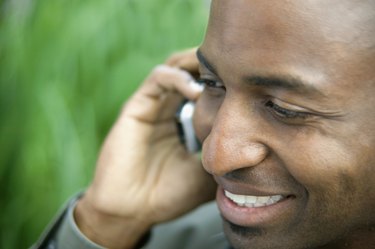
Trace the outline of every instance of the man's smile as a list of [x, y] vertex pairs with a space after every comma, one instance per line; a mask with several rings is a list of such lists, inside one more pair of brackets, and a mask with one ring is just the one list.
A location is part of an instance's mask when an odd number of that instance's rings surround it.
[[248, 207], [252, 208], [256, 207], [269, 206], [278, 202], [283, 199], [285, 199], [286, 198], [281, 195], [264, 196], [244, 195], [240, 195], [234, 194], [224, 189], [224, 193], [226, 197], [227, 197], [239, 206], [244, 207]]
[[234, 193], [229, 191], [223, 186], [219, 185], [216, 198], [219, 209], [224, 218], [234, 224], [247, 227], [256, 226], [268, 226], [289, 218], [293, 219], [293, 212], [295, 215], [296, 207], [296, 199], [294, 195], [278, 194], [268, 194], [254, 191], [254, 194], [238, 194], [243, 191], [239, 189]]

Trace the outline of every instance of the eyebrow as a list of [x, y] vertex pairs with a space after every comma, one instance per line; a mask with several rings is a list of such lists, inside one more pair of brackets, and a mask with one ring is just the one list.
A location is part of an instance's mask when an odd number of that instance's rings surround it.
[[203, 54], [199, 48], [196, 53], [196, 55], [198, 59], [198, 61], [202, 64], [210, 71], [216, 75], [217, 75], [217, 71], [216, 71], [215, 67], [212, 66], [212, 65], [206, 58]]
[[267, 75], [263, 76], [259, 75], [250, 76], [244, 77], [244, 81], [255, 86], [260, 86], [266, 88], [270, 88], [283, 89], [291, 91], [302, 94], [307, 94], [311, 95], [316, 94], [316, 95], [325, 96], [325, 95], [310, 83], [293, 76], [276, 75]]
[[[297, 77], [288, 75], [289, 76], [281, 75], [257, 75], [252, 75], [243, 77], [243, 81], [250, 85], [257, 86], [265, 88], [272, 88], [283, 89], [295, 92], [302, 94], [310, 94], [308, 95], [315, 94], [325, 96], [325, 95], [310, 83], [302, 80]], [[198, 49], [196, 53], [198, 59], [200, 63], [204, 65], [207, 69], [216, 75], [218, 75], [215, 67], [210, 63], [199, 49]]]

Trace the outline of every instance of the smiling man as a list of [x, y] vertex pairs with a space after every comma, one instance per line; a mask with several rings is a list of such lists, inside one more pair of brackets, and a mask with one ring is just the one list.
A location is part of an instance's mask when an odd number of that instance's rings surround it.
[[[199, 82], [205, 86], [202, 93], [186, 84], [193, 78], [187, 72], [194, 73], [197, 61], [190, 53], [170, 59], [167, 66], [158, 66], [128, 102], [105, 142], [98, 161], [96, 176], [84, 196], [70, 204], [67, 211], [37, 247], [43, 248], [56, 242], [56, 248], [137, 248], [143, 245], [147, 248], [175, 248], [296, 249], [330, 248], [375, 249], [375, 84], [375, 0], [323, 0], [213, 0], [210, 19], [205, 40], [197, 52], [199, 64]], [[194, 122], [197, 136], [202, 143], [202, 167], [198, 156], [187, 153], [179, 143], [172, 118], [182, 97], [197, 101]], [[159, 233], [156, 225], [181, 216], [211, 198], [215, 191], [218, 210], [210, 204], [175, 222], [163, 225]], [[221, 218], [225, 237], [221, 236]]]
[[[217, 203], [224, 220], [225, 233], [235, 248], [314, 248], [332, 242], [354, 248], [374, 248], [375, 199], [375, 116], [373, 111], [375, 100], [375, 1], [239, 1], [214, 1], [207, 37], [199, 51], [201, 77], [207, 86], [197, 104], [197, 133], [203, 142], [203, 164], [206, 171], [213, 175], [218, 184]], [[211, 118], [203, 124], [199, 123], [206, 115]], [[353, 240], [363, 244], [353, 245]]]

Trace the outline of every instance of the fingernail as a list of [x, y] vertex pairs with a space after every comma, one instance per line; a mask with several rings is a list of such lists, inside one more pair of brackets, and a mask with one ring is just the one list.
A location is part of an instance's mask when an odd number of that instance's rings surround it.
[[198, 83], [194, 80], [190, 80], [188, 83], [191, 88], [196, 91], [201, 92], [202, 92], [204, 88], [203, 85]]

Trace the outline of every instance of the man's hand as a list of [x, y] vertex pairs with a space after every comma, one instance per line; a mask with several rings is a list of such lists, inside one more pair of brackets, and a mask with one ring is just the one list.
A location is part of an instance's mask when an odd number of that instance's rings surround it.
[[180, 144], [177, 134], [175, 122], [175, 113], [179, 105], [184, 98], [195, 100], [199, 97], [200, 92], [188, 84], [193, 80], [191, 74], [197, 74], [198, 64], [194, 49], [173, 55], [167, 60], [166, 65], [156, 67], [150, 75], [125, 105], [117, 121], [110, 132], [103, 146], [98, 160], [95, 178], [83, 198], [79, 201], [75, 213], [75, 217], [78, 225], [84, 234], [90, 239], [103, 246], [113, 248], [132, 248], [140, 238], [152, 225], [175, 218], [189, 211], [200, 204], [213, 198], [216, 187], [211, 177], [203, 170], [199, 156], [187, 153], [184, 146]]

